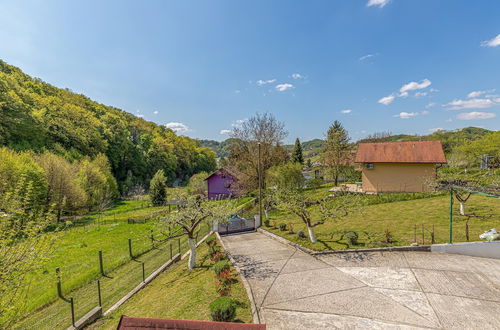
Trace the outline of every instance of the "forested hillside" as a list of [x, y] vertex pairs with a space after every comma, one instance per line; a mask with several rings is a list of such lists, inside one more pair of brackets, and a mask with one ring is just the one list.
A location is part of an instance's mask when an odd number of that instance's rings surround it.
[[170, 183], [177, 179], [184, 180], [196, 172], [213, 170], [216, 165], [214, 152], [208, 148], [201, 147], [198, 141], [185, 137], [178, 136], [171, 130], [157, 124], [149, 122], [116, 108], [97, 103], [82, 95], [74, 93], [67, 89], [57, 88], [37, 78], [33, 78], [25, 74], [18, 68], [7, 64], [0, 59], [0, 145], [18, 151], [30, 150], [38, 153], [49, 151], [71, 162], [88, 157], [92, 159], [103, 153], [108, 159], [112, 174], [116, 179], [119, 189], [123, 192], [132, 185], [147, 183], [157, 170], [163, 169]]

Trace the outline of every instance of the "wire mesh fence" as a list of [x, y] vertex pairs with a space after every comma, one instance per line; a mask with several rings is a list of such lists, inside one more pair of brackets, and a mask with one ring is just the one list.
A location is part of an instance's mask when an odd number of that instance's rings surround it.
[[[65, 328], [71, 326], [74, 320], [79, 319], [101, 303], [103, 312], [107, 310], [125, 295], [142, 282], [155, 271], [178, 254], [182, 254], [189, 250], [186, 236], [164, 240], [157, 240], [150, 237], [145, 237], [130, 239], [124, 244], [119, 244], [128, 261], [118, 266], [114, 266], [117, 261], [108, 259], [105, 251], [99, 251], [96, 255], [94, 262], [94, 276], [82, 286], [70, 291], [65, 289], [65, 280], [72, 278], [71, 270], [60, 271], [59, 281], [54, 282], [54, 290], [60, 285], [62, 297], [32, 313], [26, 318], [18, 322], [14, 328], [19, 329], [44, 329]], [[206, 223], [201, 225], [197, 234], [198, 240], [211, 231], [211, 226]], [[73, 299], [73, 312], [72, 314], [70, 299]]]

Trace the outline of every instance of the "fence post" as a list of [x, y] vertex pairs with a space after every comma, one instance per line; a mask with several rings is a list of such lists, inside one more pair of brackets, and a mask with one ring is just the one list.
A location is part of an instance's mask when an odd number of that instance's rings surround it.
[[181, 248], [180, 237], [178, 240], [178, 244], [179, 254], [181, 254]]
[[101, 292], [100, 280], [97, 280], [98, 297], [98, 302], [100, 307], [102, 307], [102, 303]]
[[435, 244], [435, 235], [434, 224], [433, 224], [431, 236], [431, 241], [432, 243], [430, 244]]
[[100, 272], [102, 276], [105, 276], [104, 270], [103, 263], [102, 251], [100, 250], [98, 251], [99, 261], [99, 266]]
[[152, 248], [153, 250], [155, 246], [154, 244], [154, 241], [153, 230], [151, 230], [150, 236]]
[[466, 235], [466, 239], [468, 243], [469, 240], [469, 229], [468, 222], [466, 222], [465, 227]]
[[170, 242], [170, 259], [174, 258], [173, 257], [172, 250], [172, 245]]
[[60, 273], [60, 269], [58, 266], [56, 269], [57, 282], [57, 286], [58, 296], [64, 301], [70, 303], [72, 318], [72, 325], [75, 326], [75, 319], [74, 306], [74, 302], [73, 297], [72, 297], [68, 299], [63, 296], [62, 291], [62, 287]]
[[72, 324], [74, 328], [75, 326], [75, 321], [74, 304], [74, 300], [72, 296], [70, 299], [71, 310], [72, 318]]
[[416, 234], [416, 227], [417, 227], [415, 223], [414, 228], [414, 243], [418, 242], [417, 241]]
[[422, 245], [425, 245], [424, 234], [424, 224], [422, 224]]
[[452, 244], [453, 238], [453, 188], [450, 188], [450, 201], [449, 220], [449, 243]]
[[128, 239], [129, 255], [131, 259], [134, 259], [132, 249], [132, 241], [129, 237]]
[[143, 284], [145, 281], [145, 264], [146, 263], [142, 262], [142, 270]]

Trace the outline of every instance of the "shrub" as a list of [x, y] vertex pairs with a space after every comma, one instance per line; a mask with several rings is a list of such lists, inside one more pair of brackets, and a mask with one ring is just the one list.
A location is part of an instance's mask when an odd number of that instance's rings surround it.
[[393, 236], [391, 232], [390, 232], [388, 228], [386, 228], [384, 232], [385, 242], [388, 243], [393, 243]]
[[356, 232], [352, 231], [346, 233], [346, 236], [348, 240], [350, 245], [356, 245], [358, 241], [358, 234]]
[[298, 238], [303, 239], [307, 238], [306, 237], [306, 236], [303, 230], [299, 230], [297, 233]]
[[231, 285], [233, 281], [233, 278], [230, 269], [226, 269], [218, 274], [217, 281], [217, 292], [222, 296], [226, 296], [230, 294], [231, 290]]
[[229, 322], [235, 319], [236, 311], [236, 302], [231, 298], [226, 296], [222, 296], [214, 300], [209, 306], [211, 316], [213, 321], [225, 322]]
[[226, 260], [227, 258], [226, 254], [220, 251], [217, 251], [210, 257], [211, 261], [216, 262], [218, 262], [222, 260]]
[[216, 243], [216, 238], [213, 236], [209, 236], [205, 241], [208, 246], [210, 246], [210, 247], [215, 245]]
[[230, 263], [226, 260], [222, 260], [217, 262], [212, 266], [212, 267], [217, 276], [218, 275], [224, 271], [230, 269]]
[[211, 257], [215, 255], [216, 253], [221, 252], [221, 247], [217, 245], [215, 245], [210, 247], [209, 253]]
[[270, 222], [267, 218], [265, 221], [264, 219], [264, 224], [266, 227], [270, 227]]
[[287, 227], [288, 226], [284, 223], [280, 223], [279, 226], [279, 230], [282, 231], [286, 231]]

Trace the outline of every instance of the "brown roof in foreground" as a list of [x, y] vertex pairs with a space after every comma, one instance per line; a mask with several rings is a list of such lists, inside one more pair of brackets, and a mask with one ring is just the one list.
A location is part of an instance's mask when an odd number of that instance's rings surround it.
[[373, 163], [446, 163], [446, 159], [440, 141], [415, 141], [413, 142], [394, 142], [372, 143], [363, 143], [359, 144], [355, 161], [357, 163], [364, 163], [368, 162]]
[[122, 316], [118, 325], [118, 330], [149, 329], [165, 329], [188, 330], [266, 330], [266, 324], [250, 324], [240, 323], [218, 322], [204, 321], [182, 320], [169, 319], [147, 318], [141, 318]]

